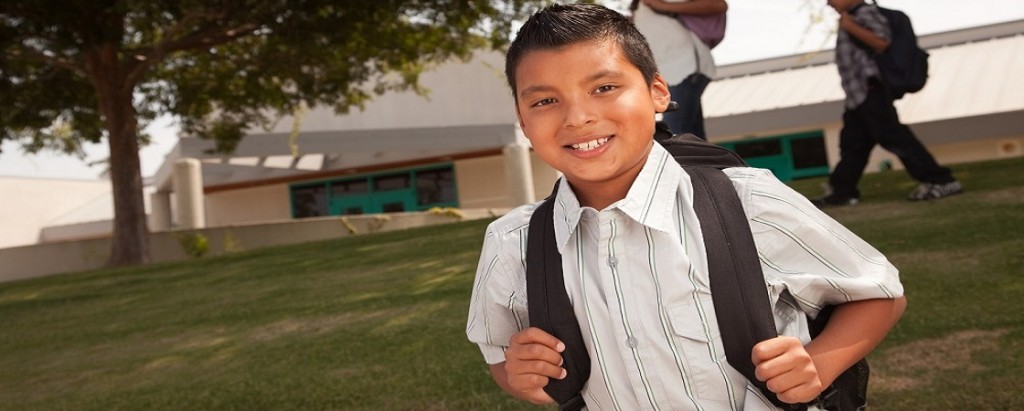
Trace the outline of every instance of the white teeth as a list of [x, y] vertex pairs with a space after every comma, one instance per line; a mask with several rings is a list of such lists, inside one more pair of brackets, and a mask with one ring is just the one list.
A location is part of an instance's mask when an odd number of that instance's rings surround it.
[[595, 149], [599, 147], [608, 141], [609, 137], [605, 137], [586, 142], [570, 145], [573, 149], [581, 151], [589, 151]]

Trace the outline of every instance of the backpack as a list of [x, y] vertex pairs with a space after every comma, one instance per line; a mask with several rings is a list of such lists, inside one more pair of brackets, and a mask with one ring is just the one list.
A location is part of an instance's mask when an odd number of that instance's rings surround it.
[[[688, 134], [673, 137], [660, 122], [655, 137], [684, 168], [691, 177], [694, 187], [694, 208], [697, 213], [707, 250], [717, 250], [708, 254], [711, 292], [728, 363], [739, 371], [775, 405], [786, 410], [806, 410], [808, 404], [789, 404], [781, 402], [754, 373], [751, 351], [755, 343], [778, 336], [756, 249], [742, 205], [731, 181], [720, 169], [745, 166], [745, 162], [733, 152]], [[580, 410], [586, 405], [580, 392], [590, 375], [590, 358], [566, 291], [561, 269], [561, 256], [555, 243], [553, 222], [554, 200], [558, 187], [557, 182], [552, 194], [537, 207], [531, 217], [527, 241], [527, 298], [530, 325], [542, 329], [562, 341], [566, 347], [562, 354], [567, 376], [560, 380], [551, 379], [544, 389], [559, 405], [559, 410]], [[866, 400], [868, 369], [866, 360], [862, 360], [842, 374], [816, 401], [819, 406], [830, 411], [862, 410]], [[812, 338], [822, 331], [832, 308], [826, 307], [809, 325]]]
[[884, 52], [878, 53], [859, 41], [855, 42], [872, 54], [878, 66], [882, 80], [889, 88], [896, 99], [902, 98], [906, 93], [913, 93], [921, 90], [926, 84], [928, 77], [928, 61], [929, 53], [919, 47], [915, 33], [909, 17], [902, 11], [880, 7], [875, 2], [875, 5], [886, 19], [891, 31], [890, 45]]
[[700, 39], [709, 49], [713, 49], [724, 39], [726, 26], [726, 13], [703, 15], [693, 15], [678, 13], [674, 15], [678, 21]]

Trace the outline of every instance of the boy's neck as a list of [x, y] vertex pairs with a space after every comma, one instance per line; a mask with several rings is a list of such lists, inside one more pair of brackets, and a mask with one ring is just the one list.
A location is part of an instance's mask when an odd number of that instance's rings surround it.
[[640, 165], [632, 175], [628, 178], [624, 178], [603, 182], [576, 182], [566, 179], [582, 207], [590, 207], [600, 211], [605, 209], [609, 206], [625, 198], [647, 160], [645, 156]]
[[628, 187], [625, 193], [615, 190], [588, 190], [578, 185], [569, 182], [569, 183], [582, 207], [590, 207], [599, 211], [603, 210], [612, 204], [624, 198], [626, 193], [628, 193]]

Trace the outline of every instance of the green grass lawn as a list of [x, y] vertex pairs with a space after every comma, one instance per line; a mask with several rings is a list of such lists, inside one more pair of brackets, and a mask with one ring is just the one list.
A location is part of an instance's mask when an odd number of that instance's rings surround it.
[[[469, 297], [486, 220], [259, 250], [180, 263], [80, 273], [0, 285], [0, 410], [495, 410], [538, 409], [508, 398], [491, 382], [477, 348], [465, 340], [464, 329]], [[873, 410], [1024, 409], [1024, 177], [1024, 159], [1015, 159], [954, 166], [967, 192], [938, 202], [912, 203], [902, 200], [914, 183], [900, 171], [865, 176], [861, 205], [829, 212], [882, 251], [900, 268], [910, 305], [901, 323], [870, 359], [873, 367], [870, 400]], [[796, 181], [793, 186], [809, 196], [818, 195], [822, 179]]]

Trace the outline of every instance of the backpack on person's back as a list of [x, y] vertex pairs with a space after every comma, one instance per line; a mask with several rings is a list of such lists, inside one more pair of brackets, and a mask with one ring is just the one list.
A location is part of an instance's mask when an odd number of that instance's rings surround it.
[[[746, 166], [744, 160], [730, 150], [704, 141], [692, 135], [673, 136], [663, 123], [657, 123], [654, 139], [665, 147], [690, 175], [694, 188], [694, 205], [707, 250], [716, 250], [707, 254], [711, 293], [728, 363], [747, 378], [774, 405], [789, 411], [807, 410], [807, 404], [785, 404], [764, 383], [757, 379], [750, 353], [754, 344], [778, 336], [755, 244], [739, 198], [730, 180], [721, 169]], [[560, 254], [555, 244], [553, 221], [554, 197], [558, 186], [557, 182], [553, 193], [536, 208], [529, 224], [526, 255], [526, 281], [530, 324], [556, 337], [565, 344], [562, 366], [568, 371], [564, 379], [551, 381], [543, 388], [559, 405], [559, 410], [576, 411], [587, 407], [580, 392], [589, 378], [591, 363], [580, 328], [564, 285]], [[819, 397], [815, 405], [828, 411], [858, 411], [865, 405], [869, 368], [866, 360], [862, 359], [843, 373]], [[831, 314], [832, 306], [828, 306], [808, 322], [812, 338], [821, 333]]]
[[[701, 15], [696, 15], [680, 13], [670, 13], [652, 9], [655, 13], [667, 15], [675, 18], [676, 20], [690, 31], [703, 43], [710, 49], [714, 49], [724, 38], [725, 34], [727, 20], [725, 12], [715, 14]], [[640, 0], [633, 0], [629, 8], [630, 11], [636, 11]]]
[[913, 93], [921, 90], [927, 82], [928, 74], [928, 60], [929, 54], [918, 45], [918, 41], [909, 17], [901, 11], [882, 7], [872, 1], [886, 19], [891, 30], [890, 46], [883, 52], [877, 53], [858, 41], [857, 44], [867, 49], [873, 56], [878, 66], [882, 79], [897, 99], [908, 93]]

